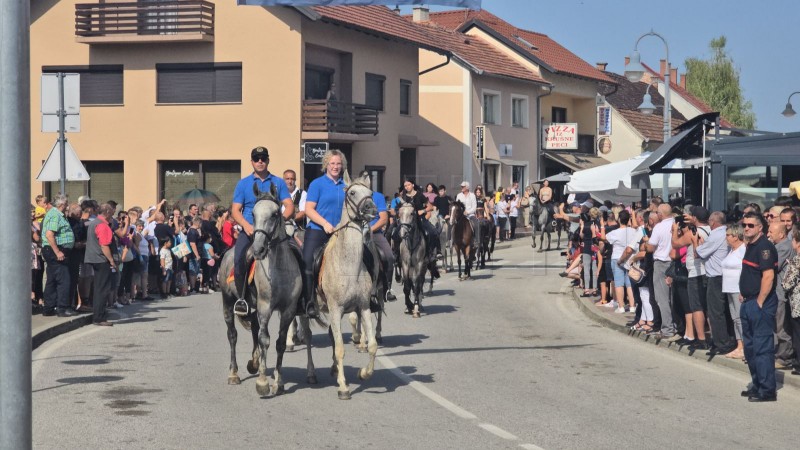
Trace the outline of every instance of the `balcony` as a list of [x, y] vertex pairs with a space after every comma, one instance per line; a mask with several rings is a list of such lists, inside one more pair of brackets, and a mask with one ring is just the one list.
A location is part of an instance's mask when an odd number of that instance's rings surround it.
[[378, 133], [378, 110], [364, 105], [350, 103], [338, 101], [318, 100], [303, 100], [302, 125], [303, 139], [320, 139], [334, 141], [348, 142], [374, 140]]
[[92, 44], [119, 44], [170, 42], [213, 42], [214, 34], [214, 3], [202, 0], [186, 0], [154, 1], [147, 1], [116, 3], [92, 3], [76, 4], [75, 17], [76, 42]]

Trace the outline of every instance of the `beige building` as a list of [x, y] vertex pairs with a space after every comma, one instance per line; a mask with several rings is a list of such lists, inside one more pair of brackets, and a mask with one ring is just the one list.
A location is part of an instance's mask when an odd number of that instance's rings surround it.
[[87, 182], [69, 182], [67, 191], [73, 199], [85, 193], [100, 201], [114, 199], [127, 207], [152, 205], [162, 198], [172, 201], [180, 194], [195, 187], [215, 192], [227, 205], [237, 180], [251, 171], [249, 151], [260, 144], [270, 149], [272, 171], [279, 174], [285, 169], [295, 169], [307, 182], [319, 175], [319, 164], [303, 164], [302, 144], [312, 142], [343, 150], [348, 156], [351, 171], [372, 170], [376, 189], [386, 191], [399, 184], [402, 170], [416, 171], [416, 161], [403, 158], [402, 148], [413, 154], [419, 146], [436, 143], [419, 134], [418, 97], [418, 51], [420, 47], [445, 53], [414, 26], [385, 7], [264, 7], [236, 6], [235, 2], [180, 0], [163, 5], [102, 2], [86, 4], [68, 0], [33, 0], [31, 7], [32, 193], [56, 194], [59, 183], [39, 183], [35, 178], [57, 135], [39, 132], [40, 75], [44, 72], [76, 72], [81, 74], [81, 131], [67, 136], [92, 178]]

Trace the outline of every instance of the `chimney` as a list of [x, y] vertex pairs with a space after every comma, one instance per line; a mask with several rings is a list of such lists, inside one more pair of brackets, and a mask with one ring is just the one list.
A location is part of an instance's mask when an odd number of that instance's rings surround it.
[[666, 72], [667, 62], [665, 59], [661, 59], [660, 62], [660, 70], [659, 74], [663, 77], [664, 76]]
[[684, 89], [686, 89], [686, 75], [685, 73], [681, 75], [680, 84], [680, 86]]
[[677, 85], [679, 81], [678, 78], [678, 72], [677, 68], [670, 68], [670, 79], [671, 83], [673, 83]]
[[626, 56], [624, 60], [624, 65], [627, 66], [630, 62], [630, 56]]
[[596, 64], [596, 68], [601, 71], [606, 71], [606, 68], [608, 63], [604, 62], [597, 62]]
[[429, 22], [429, 9], [424, 6], [415, 6], [413, 9], [413, 21], [418, 23], [421, 22]]

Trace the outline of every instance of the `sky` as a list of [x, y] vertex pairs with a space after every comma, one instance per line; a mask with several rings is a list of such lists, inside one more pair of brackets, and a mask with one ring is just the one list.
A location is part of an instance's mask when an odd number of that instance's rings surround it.
[[[669, 47], [669, 62], [681, 73], [685, 72], [685, 60], [692, 57], [707, 59], [711, 54], [708, 45], [712, 39], [724, 35], [727, 39], [726, 51], [739, 71], [744, 97], [751, 102], [759, 130], [785, 132], [800, 131], [800, 114], [788, 119], [781, 114], [790, 94], [800, 90], [800, 45], [800, 0], [728, 0], [715, 2], [698, 0], [676, 0], [661, 2], [648, 2], [628, 0], [482, 0], [482, 7], [518, 27], [547, 35], [589, 63], [607, 62], [609, 71], [620, 73], [624, 72], [624, 58], [631, 53], [638, 37], [652, 30], [664, 36]], [[659, 68], [659, 60], [666, 57], [665, 46], [658, 37], [643, 38], [639, 45], [642, 62], [655, 69]], [[792, 98], [793, 107], [800, 113], [800, 93]], [[431, 6], [432, 12], [450, 8]], [[410, 12], [410, 7], [403, 7], [404, 13]]]

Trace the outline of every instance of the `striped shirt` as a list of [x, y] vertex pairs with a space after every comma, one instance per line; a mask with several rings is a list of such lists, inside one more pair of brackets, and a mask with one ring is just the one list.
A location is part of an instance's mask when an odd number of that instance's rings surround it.
[[42, 231], [43, 235], [42, 246], [50, 246], [49, 240], [46, 239], [45, 234], [48, 231], [52, 231], [54, 235], [57, 246], [67, 248], [73, 248], [75, 239], [72, 229], [68, 221], [63, 214], [57, 208], [53, 207], [46, 213], [42, 223]]

